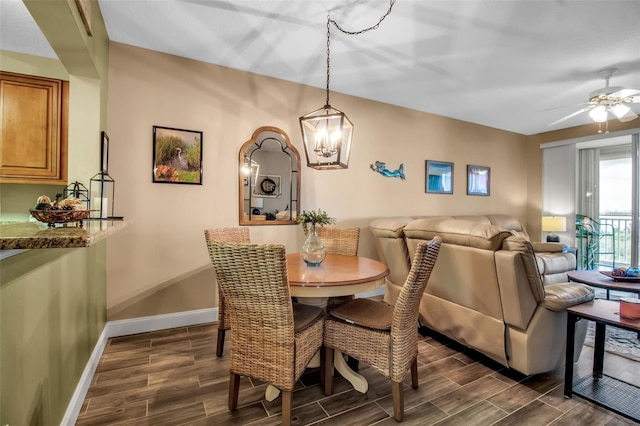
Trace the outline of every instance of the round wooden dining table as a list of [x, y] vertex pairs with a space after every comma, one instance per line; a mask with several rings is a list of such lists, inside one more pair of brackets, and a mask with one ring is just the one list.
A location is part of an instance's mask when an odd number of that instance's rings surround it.
[[323, 262], [318, 266], [307, 266], [300, 253], [288, 253], [287, 258], [287, 271], [291, 295], [296, 297], [326, 298], [331, 297], [352, 295], [372, 290], [384, 284], [385, 277], [389, 274], [388, 268], [381, 262], [364, 257], [334, 254], [328, 254]]
[[[297, 302], [325, 308], [329, 297], [333, 297], [353, 295], [372, 290], [384, 284], [385, 278], [390, 272], [384, 263], [364, 257], [334, 254], [328, 254], [323, 262], [318, 266], [307, 266], [300, 253], [288, 253], [287, 258], [287, 271], [291, 296], [299, 298]], [[334, 354], [334, 365], [337, 371], [361, 393], [365, 393], [368, 388], [368, 383], [365, 378], [351, 369], [340, 351], [336, 350]], [[279, 390], [271, 385], [267, 388], [265, 398], [271, 401], [279, 395]], [[319, 355], [310, 362], [309, 367], [319, 367]]]

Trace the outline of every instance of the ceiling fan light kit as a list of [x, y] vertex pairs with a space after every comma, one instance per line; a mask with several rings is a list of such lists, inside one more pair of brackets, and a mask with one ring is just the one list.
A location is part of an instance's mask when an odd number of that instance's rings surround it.
[[629, 89], [619, 86], [609, 86], [609, 81], [612, 76], [618, 72], [618, 68], [607, 68], [598, 72], [598, 76], [604, 79], [606, 83], [604, 88], [597, 89], [589, 94], [589, 101], [580, 105], [585, 105], [581, 109], [557, 120], [549, 125], [554, 125], [587, 111], [589, 111], [590, 118], [595, 122], [599, 123], [599, 128], [598, 133], [603, 133], [602, 123], [606, 123], [604, 132], [608, 134], [608, 127], [609, 113], [620, 121], [625, 122], [636, 119], [639, 116], [627, 105], [632, 104], [640, 104], [640, 90], [636, 89]]
[[604, 106], [600, 105], [593, 109], [589, 112], [589, 116], [596, 122], [603, 122], [607, 121], [608, 115], [607, 110]]
[[623, 104], [615, 104], [611, 109], [612, 113], [619, 119], [622, 121], [628, 121], [630, 120], [627, 116], [631, 110], [629, 107]]

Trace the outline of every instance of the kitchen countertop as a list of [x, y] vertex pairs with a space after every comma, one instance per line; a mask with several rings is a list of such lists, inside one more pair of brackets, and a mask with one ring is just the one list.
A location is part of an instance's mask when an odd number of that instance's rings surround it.
[[52, 228], [48, 228], [47, 224], [39, 222], [16, 222], [0, 223], [0, 250], [37, 249], [87, 247], [127, 226], [127, 222], [120, 220], [84, 220], [82, 228], [74, 225], [64, 227], [59, 224]]

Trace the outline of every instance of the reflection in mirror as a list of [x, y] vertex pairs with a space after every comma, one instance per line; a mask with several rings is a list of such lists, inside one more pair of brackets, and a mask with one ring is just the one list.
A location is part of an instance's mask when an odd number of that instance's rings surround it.
[[261, 127], [254, 132], [251, 139], [243, 144], [239, 153], [239, 225], [267, 225], [296, 224], [295, 220], [299, 212], [300, 176], [300, 155], [285, 132], [275, 127]]

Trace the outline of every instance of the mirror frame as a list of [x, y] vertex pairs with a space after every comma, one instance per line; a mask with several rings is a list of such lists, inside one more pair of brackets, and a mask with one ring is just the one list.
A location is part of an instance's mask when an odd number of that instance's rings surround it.
[[[272, 132], [278, 134], [283, 140], [277, 140], [280, 144], [283, 152], [291, 157], [293, 166], [291, 172], [291, 181], [293, 184], [295, 175], [296, 189], [289, 188], [289, 207], [295, 202], [295, 217], [300, 214], [300, 187], [301, 179], [300, 175], [301, 163], [299, 152], [292, 144], [288, 135], [282, 130], [276, 127], [270, 126], [264, 126], [255, 130], [252, 135], [251, 139], [245, 142], [240, 149], [238, 160], [238, 167], [239, 221], [239, 225], [251, 226], [266, 225], [297, 225], [296, 219], [288, 220], [251, 220], [246, 218], [244, 214], [244, 181], [245, 177], [243, 170], [245, 156], [248, 150], [254, 145], [256, 146], [250, 152], [261, 149], [262, 142], [271, 138], [260, 136], [266, 132]], [[249, 198], [251, 201], [251, 190], [250, 192]]]

